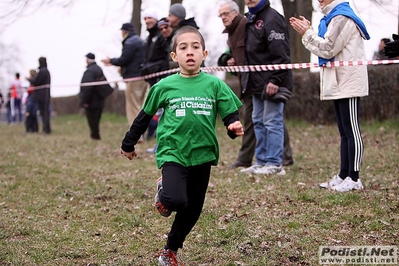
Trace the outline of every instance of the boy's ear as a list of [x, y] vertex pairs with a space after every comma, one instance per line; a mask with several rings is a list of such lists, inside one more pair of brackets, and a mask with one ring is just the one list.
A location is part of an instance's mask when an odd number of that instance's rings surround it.
[[172, 59], [174, 62], [178, 62], [176, 53], [174, 52], [170, 52], [170, 55]]
[[203, 53], [202, 58], [203, 56], [203, 60], [205, 60], [209, 53], [207, 50], [204, 50]]

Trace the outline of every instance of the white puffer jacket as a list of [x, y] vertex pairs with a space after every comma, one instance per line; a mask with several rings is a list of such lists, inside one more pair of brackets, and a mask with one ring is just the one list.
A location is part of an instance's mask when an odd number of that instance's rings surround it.
[[[340, 15], [333, 18], [328, 25], [324, 38], [319, 37], [312, 28], [306, 31], [302, 38], [302, 42], [309, 51], [318, 56], [327, 59], [335, 57], [333, 61], [354, 61], [365, 60], [364, 41], [358, 28], [353, 19]], [[320, 72], [320, 100], [332, 100], [346, 98], [360, 97], [367, 96], [369, 92], [367, 66], [348, 66], [344, 67], [321, 67]], [[335, 0], [321, 11], [326, 15], [336, 6], [345, 0]]]

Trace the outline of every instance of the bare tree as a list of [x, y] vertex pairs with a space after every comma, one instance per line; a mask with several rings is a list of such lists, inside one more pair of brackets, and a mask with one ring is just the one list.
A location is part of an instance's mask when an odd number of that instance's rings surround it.
[[132, 0], [133, 7], [132, 10], [132, 14], [131, 23], [132, 23], [137, 34], [140, 34], [142, 25], [141, 24], [141, 10], [142, 0]]
[[36, 11], [44, 6], [57, 6], [68, 7], [73, 4], [74, 0], [38, 0], [34, 1], [30, 0], [2, 0], [0, 3], [0, 21], [5, 25], [9, 24], [13, 22], [22, 16], [30, 15], [36, 12]]
[[304, 62], [308, 62], [310, 58], [310, 52], [302, 46], [301, 37], [290, 25], [289, 20], [290, 17], [298, 17], [300, 14], [310, 20], [312, 19], [313, 6], [312, 5], [312, 0], [281, 0], [283, 6], [285, 19], [288, 26], [290, 40], [291, 62], [294, 63]]

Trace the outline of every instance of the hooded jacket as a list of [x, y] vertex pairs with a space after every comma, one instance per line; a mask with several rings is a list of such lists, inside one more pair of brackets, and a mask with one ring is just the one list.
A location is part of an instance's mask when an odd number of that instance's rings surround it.
[[[271, 7], [269, 0], [266, 0], [263, 6], [257, 10], [255, 14], [247, 14], [248, 20], [246, 27], [246, 36], [245, 40], [246, 46], [245, 50], [246, 54], [247, 65], [285, 64], [291, 63], [288, 30], [284, 17]], [[261, 95], [267, 84], [270, 82], [280, 87], [284, 87], [292, 91], [292, 70], [276, 70], [274, 71], [244, 72], [241, 79], [244, 92], [250, 94]]]
[[121, 74], [123, 78], [129, 78], [136, 77], [140, 76], [140, 67], [143, 63], [145, 58], [144, 55], [143, 41], [133, 30], [127, 34], [129, 35], [122, 41], [122, 55], [118, 58], [112, 58], [109, 62], [113, 65], [121, 67]]
[[31, 85], [36, 87], [39, 86], [48, 85], [34, 90], [33, 95], [34, 100], [38, 102], [50, 102], [50, 90], [51, 78], [50, 73], [47, 67], [47, 63], [45, 58], [39, 58], [39, 70], [37, 74], [31, 81]]
[[[81, 104], [88, 104], [88, 108], [103, 108], [105, 100], [104, 99], [96, 90], [96, 86], [81, 86], [80, 91], [81, 89], [81, 95], [80, 93], [81, 100]], [[82, 78], [81, 83], [85, 83], [98, 81], [103, 75], [103, 71], [102, 70], [96, 63], [97, 62], [93, 62], [88, 64], [86, 71], [84, 73]]]
[[[320, 37], [312, 28], [308, 29], [302, 37], [302, 42], [307, 49], [314, 54], [320, 57], [329, 59], [335, 57], [334, 61], [354, 61], [365, 60], [365, 56], [364, 43], [360, 29], [356, 25], [354, 21], [350, 18], [342, 15], [339, 15], [332, 18], [328, 25], [324, 38]], [[360, 97], [367, 96], [369, 92], [367, 66], [364, 65], [360, 66], [326, 67], [320, 67], [320, 100], [332, 100], [346, 98]], [[336, 6], [347, 1], [341, 0], [336, 0], [325, 7], [322, 11], [324, 15], [328, 15]]]

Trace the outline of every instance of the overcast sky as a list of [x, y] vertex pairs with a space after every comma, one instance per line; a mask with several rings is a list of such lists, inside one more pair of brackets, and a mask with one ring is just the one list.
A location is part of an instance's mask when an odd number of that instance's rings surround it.
[[[23, 78], [28, 75], [29, 69], [37, 68], [38, 64], [37, 60], [41, 56], [47, 57], [49, 70], [52, 76], [51, 96], [55, 97], [74, 95], [79, 92], [79, 83], [86, 66], [84, 55], [90, 52], [94, 53], [99, 64], [103, 69], [108, 80], [117, 80], [121, 79], [115, 67], [104, 67], [99, 60], [106, 56], [119, 57], [121, 50], [121, 34], [119, 29], [123, 23], [130, 20], [131, 12], [131, 1], [116, 0], [78, 0], [69, 8], [54, 7], [41, 9], [30, 15], [20, 18], [5, 29], [1, 42], [17, 44], [20, 50], [21, 63], [19, 72]], [[215, 60], [226, 48], [225, 42], [226, 36], [222, 35], [223, 25], [217, 15], [218, 0], [184, 0], [183, 4], [186, 8], [188, 17], [194, 16], [204, 35], [211, 56], [206, 63], [207, 66], [216, 66]], [[370, 4], [368, 0], [357, 0], [355, 4], [351, 1], [351, 5], [356, 7], [358, 14], [364, 21], [372, 39], [366, 42], [366, 52], [367, 59], [372, 59], [373, 52], [377, 49], [380, 38], [389, 37], [397, 30], [398, 22], [397, 18], [398, 4], [388, 0], [389, 6], [380, 7]], [[163, 0], [143, 0], [143, 9], [152, 8], [157, 10], [159, 17], [168, 16], [169, 1]], [[313, 22], [316, 29], [321, 16], [317, 0], [313, 0], [315, 9]], [[278, 0], [271, 0], [272, 6], [282, 13], [282, 9]], [[146, 34], [144, 25], [142, 37]]]

